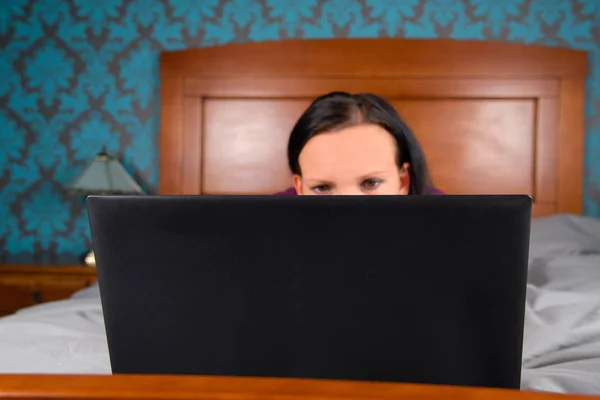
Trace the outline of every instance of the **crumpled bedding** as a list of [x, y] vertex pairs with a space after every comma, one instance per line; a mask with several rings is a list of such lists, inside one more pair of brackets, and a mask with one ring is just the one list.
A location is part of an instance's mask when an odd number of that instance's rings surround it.
[[524, 388], [565, 393], [600, 394], [600, 220], [570, 215], [560, 215], [534, 221], [532, 225], [528, 278], [522, 379]]
[[[567, 393], [600, 394], [600, 221], [591, 218], [569, 215], [560, 215], [536, 220], [532, 224], [523, 359], [522, 389]], [[111, 374], [98, 287], [94, 285], [77, 293], [70, 299], [31, 307], [20, 311], [14, 315], [0, 319], [0, 373], [42, 373]]]

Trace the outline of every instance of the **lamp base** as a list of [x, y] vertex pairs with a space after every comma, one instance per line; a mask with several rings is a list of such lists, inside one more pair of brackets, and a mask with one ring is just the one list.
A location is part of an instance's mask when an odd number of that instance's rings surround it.
[[86, 265], [91, 267], [95, 267], [96, 265], [94, 251], [92, 250], [91, 249], [87, 255], [86, 255], [84, 260]]

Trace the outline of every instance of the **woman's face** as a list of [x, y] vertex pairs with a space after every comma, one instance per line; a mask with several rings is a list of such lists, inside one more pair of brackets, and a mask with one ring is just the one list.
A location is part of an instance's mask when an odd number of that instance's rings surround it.
[[410, 184], [408, 171], [409, 165], [405, 164], [400, 170], [396, 163], [396, 145], [393, 136], [380, 126], [371, 124], [362, 124], [337, 131], [320, 134], [310, 139], [300, 153], [299, 162], [302, 176], [294, 175], [294, 186], [298, 195], [408, 195]]

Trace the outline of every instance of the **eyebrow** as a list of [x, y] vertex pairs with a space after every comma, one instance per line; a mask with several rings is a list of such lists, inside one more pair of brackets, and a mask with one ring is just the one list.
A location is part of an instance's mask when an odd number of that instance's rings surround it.
[[386, 171], [375, 171], [371, 172], [360, 177], [362, 178], [359, 179], [365, 179], [374, 175], [385, 175], [386, 173]]
[[306, 182], [307, 184], [312, 185], [318, 184], [319, 185], [333, 185], [335, 184], [331, 181], [316, 179], [308, 179]]
[[[306, 183], [312, 185], [316, 184], [323, 185], [334, 185], [334, 182], [323, 179], [312, 178], [306, 180]], [[385, 175], [387, 171], [379, 170], [377, 171], [373, 171], [367, 174], [361, 176], [359, 179], [365, 179], [374, 175]]]

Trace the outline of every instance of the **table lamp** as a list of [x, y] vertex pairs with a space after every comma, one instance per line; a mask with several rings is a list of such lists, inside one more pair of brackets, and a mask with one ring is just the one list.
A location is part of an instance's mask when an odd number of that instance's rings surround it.
[[[105, 146], [102, 151], [96, 155], [92, 161], [82, 172], [82, 173], [66, 186], [67, 193], [74, 195], [142, 195], [146, 193], [143, 190], [129, 174], [117, 159], [107, 154]], [[92, 248], [84, 259], [87, 266], [95, 266], [95, 256]]]

